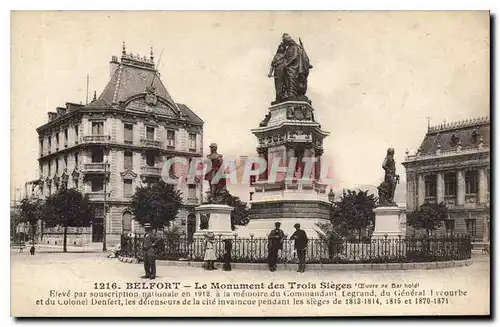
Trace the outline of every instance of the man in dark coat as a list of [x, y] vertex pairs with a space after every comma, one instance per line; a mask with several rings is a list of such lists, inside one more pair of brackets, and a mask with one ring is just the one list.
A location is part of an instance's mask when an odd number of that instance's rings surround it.
[[156, 279], [156, 261], [155, 248], [157, 247], [160, 240], [154, 233], [150, 224], [146, 223], [144, 226], [146, 233], [143, 242], [144, 260], [145, 278]]
[[308, 238], [305, 232], [305, 231], [300, 229], [300, 224], [296, 223], [294, 226], [296, 230], [291, 236], [290, 239], [294, 240], [295, 242], [295, 249], [296, 249], [299, 261], [298, 268], [297, 272], [304, 272], [305, 270], [305, 261], [306, 251], [308, 240]]
[[284, 233], [280, 228], [281, 223], [277, 222], [275, 224], [275, 229], [270, 232], [268, 238], [268, 263], [270, 271], [275, 271], [278, 259], [278, 251], [282, 248], [282, 244], [284, 237], [285, 239]]

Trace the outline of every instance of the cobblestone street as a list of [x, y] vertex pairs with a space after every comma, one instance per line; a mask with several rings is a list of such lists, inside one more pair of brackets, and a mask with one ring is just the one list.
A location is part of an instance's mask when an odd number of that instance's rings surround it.
[[276, 308], [272, 306], [239, 308], [215, 306], [210, 307], [198, 306], [183, 307], [179, 306], [151, 306], [136, 308], [96, 306], [85, 307], [71, 306], [54, 306], [36, 305], [36, 301], [48, 298], [50, 290], [92, 292], [95, 283], [117, 283], [125, 288], [127, 282], [142, 282], [143, 268], [142, 264], [127, 264], [114, 259], [106, 258], [103, 253], [62, 253], [40, 252], [31, 257], [28, 253], [11, 253], [12, 314], [17, 316], [54, 314], [61, 315], [104, 315], [119, 316], [142, 315], [172, 315], [177, 316], [198, 315], [242, 315], [257, 314], [261, 315], [286, 314], [305, 315], [310, 314], [329, 315], [414, 314], [449, 313], [476, 314], [487, 313], [489, 309], [489, 259], [485, 256], [473, 256], [474, 263], [466, 267], [424, 270], [386, 271], [378, 270], [356, 271], [307, 271], [302, 274], [291, 271], [278, 271], [274, 273], [256, 270], [236, 270], [225, 272], [220, 270], [208, 272], [195, 267], [174, 267], [159, 265], [157, 282], [181, 282], [185, 284], [220, 282], [221, 283], [285, 283], [291, 282], [306, 283], [364, 283], [368, 284], [419, 283], [419, 288], [438, 290], [467, 290], [467, 296], [451, 298], [448, 306], [386, 306], [333, 306], [306, 307], [298, 310], [292, 306]]

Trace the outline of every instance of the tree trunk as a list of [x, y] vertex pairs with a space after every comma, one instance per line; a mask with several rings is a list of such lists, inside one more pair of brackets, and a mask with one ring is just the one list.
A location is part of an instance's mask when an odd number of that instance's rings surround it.
[[63, 252], [67, 253], [67, 226], [64, 226], [63, 239]]
[[35, 243], [36, 226], [36, 225], [35, 223], [35, 225], [31, 225], [31, 231], [32, 241], [32, 245], [36, 244]]

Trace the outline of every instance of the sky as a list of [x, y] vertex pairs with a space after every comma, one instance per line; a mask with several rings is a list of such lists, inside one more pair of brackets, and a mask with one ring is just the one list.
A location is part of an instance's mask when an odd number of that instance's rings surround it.
[[[204, 120], [204, 151], [208, 154], [208, 144], [215, 142], [226, 159], [256, 154], [257, 138], [250, 132], [265, 116], [274, 97], [274, 83], [267, 76], [269, 65], [284, 32], [296, 39], [301, 38], [313, 66], [309, 76], [308, 95], [315, 110], [315, 117], [330, 134], [324, 141], [324, 153], [332, 162], [336, 189], [365, 185], [378, 185], [384, 176], [381, 165], [388, 147], [396, 148], [396, 168], [404, 183], [405, 178], [404, 167], [400, 164], [407, 149], [414, 153], [424, 138], [429, 118], [431, 125], [474, 117], [489, 115], [489, 12], [172, 12], [131, 12], [12, 12], [11, 40], [11, 195], [28, 180], [37, 178], [38, 138], [35, 128], [47, 122], [47, 113], [68, 102], [85, 103], [87, 73], [90, 77], [89, 99], [96, 89], [98, 96], [109, 80], [109, 61], [113, 55], [120, 56], [123, 40], [128, 52], [149, 56], [149, 49], [153, 46], [156, 60], [161, 56], [158, 68], [163, 82], [176, 102], [186, 104]], [[235, 187], [236, 193], [247, 194], [246, 186]]]

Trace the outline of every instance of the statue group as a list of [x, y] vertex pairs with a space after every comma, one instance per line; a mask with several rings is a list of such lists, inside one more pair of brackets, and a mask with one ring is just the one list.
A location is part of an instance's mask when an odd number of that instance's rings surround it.
[[310, 63], [310, 62], [301, 40], [299, 38], [299, 44], [294, 41], [289, 34], [285, 33], [274, 57], [272, 61], [268, 77], [274, 77], [275, 84], [276, 98], [273, 104], [279, 103], [285, 101], [291, 100], [304, 101], [309, 101], [305, 95], [307, 91], [307, 81], [310, 69], [314, 67]]
[[383, 162], [382, 167], [385, 171], [384, 180], [378, 188], [379, 198], [379, 206], [394, 206], [398, 205], [395, 202], [394, 197], [396, 186], [399, 182], [399, 175], [396, 174], [396, 169], [394, 157], [394, 152], [395, 152], [393, 148], [388, 148], [386, 156]]

